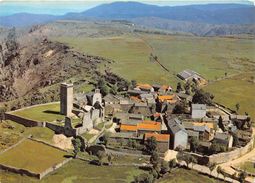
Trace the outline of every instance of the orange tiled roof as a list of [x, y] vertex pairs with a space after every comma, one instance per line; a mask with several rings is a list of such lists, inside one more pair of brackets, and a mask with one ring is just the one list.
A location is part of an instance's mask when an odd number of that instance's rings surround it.
[[137, 129], [140, 130], [145, 130], [160, 131], [161, 129], [161, 123], [157, 122], [148, 121], [144, 121], [138, 124], [137, 125]]
[[161, 96], [158, 96], [158, 99], [162, 102], [166, 101], [170, 103], [176, 103], [177, 101], [175, 98], [174, 100], [175, 96], [176, 95], [165, 95]]
[[215, 128], [214, 127], [214, 124], [213, 123], [203, 122], [193, 122], [193, 125], [196, 126], [206, 126], [211, 129]]
[[145, 133], [145, 137], [144, 135], [145, 140], [146, 140], [151, 137], [155, 137], [157, 141], [169, 141], [170, 137], [170, 135], [168, 134], [164, 134], [150, 133]]
[[122, 131], [136, 131], [137, 130], [137, 126], [129, 125], [127, 125], [121, 124], [120, 129]]
[[137, 84], [137, 87], [140, 88], [149, 89], [153, 87], [149, 84]]

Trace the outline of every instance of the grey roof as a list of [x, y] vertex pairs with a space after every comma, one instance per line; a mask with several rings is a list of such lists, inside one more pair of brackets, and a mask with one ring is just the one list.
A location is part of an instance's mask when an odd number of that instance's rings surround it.
[[142, 140], [143, 139], [143, 135], [137, 136], [139, 137], [134, 136], [134, 134], [130, 133], [120, 132], [118, 133], [112, 133], [110, 136], [110, 138], [127, 138], [134, 139], [138, 139]]
[[121, 120], [121, 124], [132, 125], [136, 125], [141, 122], [141, 120], [137, 120], [130, 119], [126, 120]]
[[192, 77], [192, 76], [197, 75], [199, 76], [199, 74], [194, 71], [187, 69], [185, 70], [184, 70], [177, 74], [178, 78], [179, 76], [180, 78], [185, 80]]
[[187, 133], [183, 126], [181, 125], [181, 121], [179, 119], [175, 118], [173, 119], [169, 119], [167, 120], [167, 124], [168, 128], [172, 134], [175, 134], [180, 131], [183, 131]]
[[158, 84], [153, 84], [152, 86], [153, 88], [157, 88], [160, 89], [162, 85]]
[[232, 119], [245, 120], [250, 116], [244, 115], [239, 115], [231, 114], [230, 117]]
[[128, 113], [129, 120], [130, 119], [142, 119], [145, 117], [141, 114]]
[[212, 143], [210, 142], [203, 141], [199, 141], [199, 145], [205, 147], [209, 147], [207, 148], [211, 147]]
[[140, 97], [143, 98], [154, 98], [154, 96], [152, 94], [148, 93], [143, 93], [145, 94], [140, 94]]
[[214, 139], [222, 140], [226, 141], [227, 140], [228, 141], [231, 136], [230, 134], [225, 133], [221, 133], [217, 132], [214, 137]]
[[206, 104], [192, 104], [192, 110], [206, 110]]
[[193, 137], [199, 137], [199, 132], [198, 132], [191, 130], [186, 130], [188, 134], [188, 136]]
[[194, 131], [203, 132], [205, 131], [210, 132], [210, 130], [208, 126], [194, 126], [193, 129]]
[[110, 94], [107, 94], [103, 99], [107, 102], [115, 102], [113, 103], [118, 102], [119, 102], [119, 98], [118, 100], [114, 95]]

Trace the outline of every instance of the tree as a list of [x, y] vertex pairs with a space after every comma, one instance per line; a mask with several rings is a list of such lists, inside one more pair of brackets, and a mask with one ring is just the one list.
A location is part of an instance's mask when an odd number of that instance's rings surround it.
[[227, 77], [228, 73], [226, 71], [225, 73], [225, 77]]
[[176, 159], [172, 159], [169, 163], [169, 168], [171, 169], [176, 167], [177, 165]]
[[217, 163], [210, 163], [209, 161], [208, 165], [207, 165], [210, 171], [210, 175], [212, 175], [213, 170], [215, 169], [217, 165], [215, 164]]
[[136, 80], [131, 80], [131, 86], [133, 90], [137, 85], [137, 84]]
[[111, 88], [110, 93], [113, 93], [111, 94], [116, 95], [118, 92], [118, 88], [116, 84], [112, 85]]
[[216, 170], [217, 172], [217, 177], [219, 177], [219, 173], [220, 175], [222, 173], [222, 169], [219, 165]]
[[153, 151], [154, 153], [157, 149], [157, 142], [155, 137], [151, 137], [147, 139], [145, 143], [146, 150], [149, 154], [153, 154]]
[[5, 107], [0, 107], [0, 121], [3, 122], [1, 121], [5, 119], [5, 115], [6, 109]]
[[197, 159], [193, 156], [189, 156], [189, 159], [191, 160], [189, 160], [192, 167], [193, 169], [194, 164], [197, 164]]
[[157, 152], [153, 152], [150, 158], [150, 162], [153, 166], [154, 168], [157, 167], [160, 161], [160, 158]]
[[189, 139], [190, 147], [192, 152], [196, 152], [199, 145], [199, 141], [196, 137], [192, 137]]
[[227, 151], [227, 150], [226, 146], [225, 146], [214, 141], [211, 146], [210, 149], [212, 152], [212, 153], [216, 153], [223, 152]]
[[97, 86], [100, 90], [103, 96], [107, 95], [109, 92], [109, 90], [105, 80], [102, 78], [101, 77], [98, 81]]
[[103, 138], [101, 139], [106, 146], [107, 146], [109, 137], [109, 135], [105, 134], [101, 137]]
[[180, 153], [178, 153], [177, 157], [178, 161], [184, 161], [186, 164], [187, 168], [189, 168], [189, 164], [194, 162], [195, 164], [195, 160], [193, 159], [194, 157], [189, 154], [185, 154], [182, 152]]
[[112, 155], [110, 153], [107, 158], [109, 165], [112, 164]]
[[148, 174], [144, 173], [145, 174], [141, 174], [139, 175], [134, 177], [134, 182], [137, 183], [152, 183], [154, 180], [154, 178], [152, 174]]
[[189, 95], [191, 94], [191, 85], [190, 81], [187, 81], [184, 85], [185, 93]]
[[164, 161], [162, 161], [161, 166], [161, 172], [160, 170], [161, 174], [167, 174], [165, 173], [169, 172], [170, 169], [169, 166], [168, 162]]
[[247, 175], [246, 171], [241, 171], [239, 174], [239, 181], [242, 183], [244, 183], [247, 176]]
[[100, 167], [102, 164], [103, 159], [105, 156], [105, 151], [99, 150], [96, 154], [97, 158], [98, 156], [98, 160]]
[[196, 104], [205, 104], [210, 105], [214, 102], [212, 101], [214, 97], [214, 96], [208, 92], [204, 92], [201, 88], [200, 90], [197, 90], [194, 95], [193, 98], [192, 102]]
[[182, 101], [176, 105], [173, 110], [173, 113], [176, 114], [182, 114], [186, 112], [186, 107], [187, 107], [184, 101]]
[[223, 132], [226, 131], [225, 126], [224, 127], [222, 116], [220, 116], [218, 122], [219, 128], [221, 128]]
[[81, 140], [78, 138], [74, 138], [73, 137], [72, 142], [74, 148], [73, 152], [74, 154], [74, 158], [76, 158], [78, 153], [79, 153], [82, 145]]
[[11, 51], [17, 50], [18, 46], [18, 44], [16, 40], [16, 30], [14, 26], [11, 30], [10, 28], [9, 34], [8, 32], [6, 43], [5, 43], [8, 50]]
[[240, 104], [238, 102], [235, 106], [237, 111], [238, 112], [240, 108]]
[[178, 81], [177, 86], [176, 92], [179, 93], [181, 91], [183, 91], [180, 81], [179, 83]]

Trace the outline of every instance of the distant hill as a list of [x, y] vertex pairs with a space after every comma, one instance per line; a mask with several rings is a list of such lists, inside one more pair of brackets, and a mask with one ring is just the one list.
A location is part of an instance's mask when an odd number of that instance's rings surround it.
[[0, 17], [0, 26], [12, 27], [14, 26], [16, 27], [29, 26], [33, 25], [46, 23], [54, 21], [60, 18], [61, 17], [51, 15], [37, 14], [22, 13], [18, 13], [13, 15]]
[[199, 23], [184, 21], [178, 21], [166, 19], [155, 17], [143, 17], [139, 18], [135, 18], [130, 20], [136, 24], [144, 26], [148, 28], [154, 28], [172, 31], [175, 32], [186, 32], [191, 33], [195, 35], [202, 36], [210, 36], [227, 35], [248, 34], [255, 35], [255, 25], [250, 25], [228, 24], [215, 24]]
[[173, 7], [167, 6], [159, 6], [151, 5], [135, 2], [114, 2], [116, 3], [103, 4], [80, 13], [68, 13], [62, 16], [45, 15], [24, 13], [16, 14], [10, 16], [0, 17], [0, 26], [5, 26], [10, 27], [14, 26], [18, 27], [49, 23], [58, 20], [125, 20], [131, 21], [139, 25], [145, 26], [149, 28], [156, 28], [179, 32], [188, 32], [197, 35], [206, 36], [221, 35], [244, 34], [255, 34], [254, 26], [255, 24], [255, 7], [251, 5], [233, 4], [217, 4], [197, 5], [177, 6]]
[[106, 4], [100, 5], [96, 7], [81, 13], [83, 15], [87, 17], [101, 18], [106, 19], [126, 19], [144, 17], [155, 17], [174, 20], [181, 21], [187, 21], [200, 23], [219, 24], [251, 24], [255, 23], [255, 7], [250, 5], [232, 4], [216, 4], [198, 5], [176, 6], [175, 7], [150, 5], [136, 2], [114, 2], [116, 3]]

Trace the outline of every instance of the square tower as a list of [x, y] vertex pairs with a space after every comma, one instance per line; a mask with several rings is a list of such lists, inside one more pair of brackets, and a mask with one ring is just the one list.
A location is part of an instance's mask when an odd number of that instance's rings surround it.
[[72, 115], [73, 103], [73, 84], [62, 83], [60, 89], [60, 113], [66, 116], [70, 116]]

